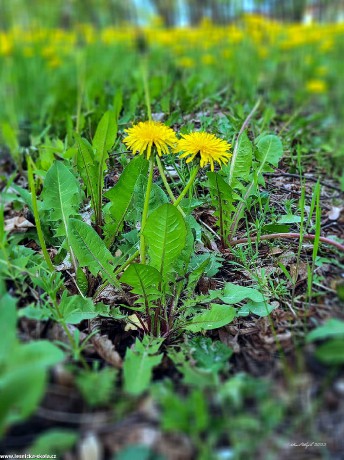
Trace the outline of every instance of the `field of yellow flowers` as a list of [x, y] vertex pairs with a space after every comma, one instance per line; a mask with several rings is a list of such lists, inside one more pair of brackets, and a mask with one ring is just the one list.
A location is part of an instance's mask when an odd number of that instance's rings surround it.
[[[163, 113], [173, 121], [177, 118], [178, 108], [184, 113], [203, 107], [209, 101], [220, 102], [235, 111], [235, 102], [253, 104], [260, 94], [266, 104], [271, 103], [275, 111], [284, 111], [285, 118], [299, 110], [323, 112], [325, 127], [339, 128], [343, 113], [342, 60], [344, 25], [287, 25], [249, 15], [241, 21], [225, 27], [215, 26], [205, 20], [200, 27], [166, 30], [157, 23], [149, 27], [138, 29], [131, 26], [98, 30], [89, 24], [79, 24], [73, 30], [45, 29], [40, 25], [0, 32], [1, 96], [0, 119], [18, 133], [25, 122], [30, 122], [35, 136], [41, 134], [42, 122], [61, 127], [61, 118], [66, 124], [71, 117], [78, 117], [79, 128], [85, 124], [85, 113], [88, 122], [105, 110], [120, 91], [123, 95], [125, 111], [137, 114], [136, 106], [144, 104], [142, 80], [140, 76], [140, 57], [145, 56], [149, 62], [149, 82], [154, 111]], [[332, 129], [333, 142], [338, 141], [335, 150], [341, 149], [336, 129]]]
[[344, 24], [283, 24], [263, 16], [246, 14], [224, 27], [205, 20], [197, 27], [165, 28], [158, 19], [146, 26], [97, 27], [87, 22], [64, 28], [51, 28], [34, 22], [0, 31], [0, 455], [34, 455], [65, 459], [119, 460], [340, 459], [344, 457], [344, 318], [343, 312], [344, 290], [344, 145], [343, 141], [344, 101]]

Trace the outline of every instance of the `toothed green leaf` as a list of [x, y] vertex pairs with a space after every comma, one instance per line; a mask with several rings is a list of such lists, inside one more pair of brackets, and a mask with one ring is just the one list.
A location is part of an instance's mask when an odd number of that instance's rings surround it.
[[117, 259], [114, 257], [106, 247], [104, 241], [99, 236], [93, 228], [84, 222], [74, 219], [70, 219], [69, 224], [69, 236], [71, 245], [75, 255], [78, 260], [81, 267], [87, 267], [94, 276], [96, 276], [100, 273], [104, 279], [117, 286], [119, 286], [119, 282], [114, 275], [114, 271]]
[[150, 260], [150, 265], [158, 270], [161, 274], [164, 280], [167, 273], [168, 274], [173, 267], [173, 264], [181, 253], [185, 246], [187, 231], [184, 220], [180, 212], [172, 204], [164, 204], [151, 213], [147, 220], [146, 224], [143, 230], [143, 234], [148, 247], [148, 253]]
[[80, 189], [78, 180], [68, 168], [61, 161], [56, 161], [48, 171], [45, 178], [43, 191], [42, 194], [42, 208], [50, 212], [50, 220], [59, 223], [55, 231], [55, 236], [67, 236], [67, 227], [69, 218], [77, 213], [80, 203]]

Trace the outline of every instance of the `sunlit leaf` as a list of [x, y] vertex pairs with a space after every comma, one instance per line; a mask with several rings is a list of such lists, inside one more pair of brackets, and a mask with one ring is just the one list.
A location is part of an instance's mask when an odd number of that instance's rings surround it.
[[184, 329], [189, 330], [193, 332], [198, 332], [204, 330], [210, 330], [219, 328], [224, 326], [232, 322], [235, 316], [236, 311], [233, 307], [226, 305], [214, 304], [210, 304], [210, 309], [200, 314], [195, 315], [192, 319], [187, 325], [183, 326]]
[[60, 161], [55, 161], [55, 162], [48, 171], [45, 178], [42, 195], [43, 209], [50, 211], [50, 220], [59, 223], [59, 224], [56, 230], [56, 236], [66, 236], [68, 221], [71, 216], [76, 214], [77, 210], [80, 205], [80, 189], [79, 182], [70, 170]]
[[94, 276], [96, 276], [100, 273], [102, 274], [103, 278], [118, 286], [119, 284], [114, 274], [114, 270], [116, 262], [116, 257], [115, 259], [106, 247], [104, 242], [92, 227], [85, 223], [76, 219], [70, 219], [69, 222], [68, 230], [70, 242], [75, 255], [78, 260], [81, 267], [87, 267]]
[[171, 270], [173, 263], [181, 253], [185, 245], [187, 232], [186, 226], [183, 218], [180, 212], [172, 204], [164, 204], [151, 213], [147, 220], [146, 224], [143, 230], [143, 234], [148, 246], [148, 253], [150, 260], [150, 265], [157, 269], [161, 273], [163, 280], [167, 273]]

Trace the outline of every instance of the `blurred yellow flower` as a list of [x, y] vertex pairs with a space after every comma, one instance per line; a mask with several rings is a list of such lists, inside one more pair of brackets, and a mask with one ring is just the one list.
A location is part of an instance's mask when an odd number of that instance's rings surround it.
[[215, 61], [214, 57], [210, 54], [205, 54], [204, 56], [203, 54], [201, 59], [203, 64], [206, 65], [212, 65]]
[[125, 144], [134, 154], [138, 152], [141, 155], [145, 153], [148, 160], [152, 153], [152, 149], [155, 148], [159, 156], [169, 153], [169, 147], [174, 148], [178, 141], [174, 132], [172, 129], [162, 123], [154, 121], [144, 121], [146, 122], [141, 122], [124, 131], [129, 135], [123, 140]]
[[211, 167], [211, 171], [214, 171], [214, 163], [216, 162], [220, 164], [226, 164], [232, 156], [229, 152], [231, 145], [224, 140], [219, 138], [212, 134], [204, 132], [193, 132], [193, 133], [182, 135], [183, 138], [179, 140], [176, 152], [183, 152], [180, 158], [190, 157], [185, 161], [188, 163], [194, 160], [197, 155], [200, 155], [200, 166], [203, 167], [210, 163]]
[[187, 56], [183, 56], [177, 61], [180, 66], [186, 68], [190, 68], [194, 67], [195, 63], [193, 59]]
[[45, 46], [41, 51], [41, 55], [46, 58], [51, 58], [55, 56], [56, 54], [56, 49], [52, 46]]
[[322, 80], [318, 79], [314, 79], [307, 82], [306, 87], [307, 91], [314, 94], [322, 94], [326, 92], [327, 88], [327, 87], [326, 83]]
[[231, 58], [233, 54], [231, 50], [227, 49], [224, 49], [224, 51], [223, 49], [221, 53], [222, 57], [223, 57], [227, 59]]
[[12, 52], [12, 50], [13, 46], [9, 36], [4, 33], [1, 33], [0, 36], [0, 55], [7, 56], [9, 56]]
[[55, 56], [50, 59], [49, 59], [47, 63], [48, 63], [48, 67], [52, 68], [53, 69], [60, 67], [62, 64], [62, 62], [59, 57]]
[[325, 40], [321, 45], [321, 51], [325, 51], [323, 52], [330, 51], [333, 47], [333, 41], [331, 40]]
[[262, 47], [258, 47], [258, 54], [261, 59], [265, 59], [268, 56], [269, 52], [268, 54], [268, 49], [266, 47], [260, 46]]

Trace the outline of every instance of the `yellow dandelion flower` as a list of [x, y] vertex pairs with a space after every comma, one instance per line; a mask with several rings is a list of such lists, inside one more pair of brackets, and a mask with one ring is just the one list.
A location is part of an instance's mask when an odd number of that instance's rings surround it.
[[178, 60], [178, 64], [182, 67], [187, 68], [191, 68], [195, 66], [195, 63], [193, 59], [187, 56], [183, 56]]
[[330, 51], [333, 47], [333, 41], [331, 40], [326, 40], [321, 46], [320, 48], [322, 52], [323, 51], [326, 52], [326, 51]]
[[231, 145], [224, 140], [219, 138], [212, 134], [204, 132], [195, 132], [181, 136], [184, 137], [178, 141], [177, 151], [183, 152], [180, 158], [190, 157], [186, 161], [187, 163], [193, 161], [198, 154], [200, 155], [200, 166], [203, 167], [209, 163], [211, 166], [211, 171], [214, 171], [214, 161], [220, 164], [227, 164], [232, 155], [229, 152]]
[[163, 154], [169, 154], [169, 147], [174, 148], [178, 141], [174, 132], [172, 129], [160, 122], [152, 121], [147, 121], [143, 122], [140, 122], [136, 125], [126, 130], [127, 136], [123, 141], [125, 144], [135, 155], [138, 151], [140, 155], [146, 153], [147, 160], [151, 157], [152, 149], [154, 146], [159, 157]]
[[11, 53], [13, 48], [13, 44], [9, 37], [4, 33], [1, 33], [0, 36], [0, 55], [7, 56], [9, 56]]
[[210, 54], [205, 54], [204, 56], [203, 54], [201, 60], [204, 65], [208, 66], [212, 65], [215, 61], [215, 58]]
[[327, 87], [326, 83], [322, 80], [320, 80], [315, 79], [307, 82], [306, 87], [307, 91], [314, 94], [321, 94], [326, 93], [327, 89]]
[[224, 57], [226, 59], [231, 58], [233, 54], [231, 50], [228, 49], [224, 49], [224, 51], [223, 49], [221, 53], [222, 57]]

